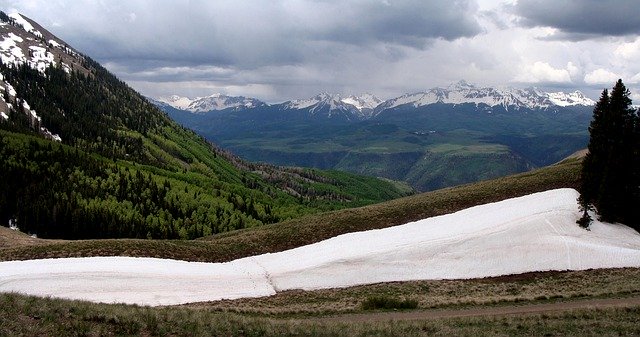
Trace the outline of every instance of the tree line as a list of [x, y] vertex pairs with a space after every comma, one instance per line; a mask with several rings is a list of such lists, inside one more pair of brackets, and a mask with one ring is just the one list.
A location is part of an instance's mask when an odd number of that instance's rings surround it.
[[633, 107], [630, 92], [619, 79], [610, 92], [605, 88], [593, 110], [593, 118], [589, 128], [590, 138], [587, 154], [583, 161], [579, 202], [584, 215], [577, 222], [583, 227], [588, 228], [592, 221], [589, 211], [594, 210], [601, 221], [614, 223], [620, 222], [640, 231], [640, 212], [636, 209], [640, 204], [640, 119], [637, 109]]

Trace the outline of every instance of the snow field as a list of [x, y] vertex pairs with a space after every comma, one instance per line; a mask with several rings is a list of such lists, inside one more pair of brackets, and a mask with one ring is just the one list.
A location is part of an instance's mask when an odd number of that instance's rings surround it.
[[0, 291], [104, 302], [120, 302], [150, 305], [162, 305], [235, 298], [267, 296], [279, 291], [294, 289], [310, 290], [382, 282], [430, 279], [462, 279], [551, 270], [576, 270], [617, 267], [640, 267], [640, 234], [625, 226], [594, 222], [590, 231], [579, 228], [575, 222], [580, 215], [576, 200], [579, 194], [573, 189], [559, 189], [474, 207], [450, 214], [426, 219], [390, 228], [341, 235], [321, 242], [277, 253], [249, 257], [225, 263], [195, 263], [147, 258], [103, 257], [0, 262]]

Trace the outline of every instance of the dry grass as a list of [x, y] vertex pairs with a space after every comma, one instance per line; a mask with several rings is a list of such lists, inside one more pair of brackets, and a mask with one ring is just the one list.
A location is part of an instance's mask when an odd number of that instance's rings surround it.
[[56, 241], [53, 240], [45, 240], [34, 238], [26, 234], [19, 231], [13, 230], [6, 227], [0, 226], [0, 249], [30, 246], [43, 245], [50, 244]]
[[36, 298], [4, 293], [0, 298], [0, 336], [95, 336], [118, 335], [169, 336], [517, 336], [615, 336], [640, 334], [640, 307], [572, 310], [565, 312], [542, 314], [526, 314], [515, 316], [501, 316], [450, 318], [431, 320], [399, 321], [383, 321], [360, 323], [336, 322], [320, 322], [314, 319], [268, 318], [185, 308], [154, 308], [123, 305], [94, 304], [83, 302]]
[[347, 288], [310, 291], [285, 291], [269, 297], [228, 300], [187, 305], [190, 307], [214, 309], [224, 311], [265, 315], [308, 315], [350, 313], [361, 311], [363, 302], [372, 297], [384, 297], [400, 300], [417, 300], [419, 309], [451, 307], [470, 307], [505, 304], [517, 302], [535, 302], [590, 297], [622, 297], [640, 294], [640, 268], [625, 268], [623, 269], [605, 269], [582, 271], [554, 272], [542, 272], [481, 279], [459, 280], [437, 280], [387, 283], [359, 286]]

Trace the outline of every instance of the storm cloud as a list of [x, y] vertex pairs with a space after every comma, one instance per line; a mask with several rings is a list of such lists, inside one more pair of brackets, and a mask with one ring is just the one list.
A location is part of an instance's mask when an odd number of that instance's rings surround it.
[[134, 88], [151, 97], [173, 94], [195, 97], [217, 92], [254, 97], [270, 102], [310, 97], [320, 92], [351, 94], [370, 92], [384, 99], [437, 86], [444, 86], [462, 79], [480, 85], [498, 85], [537, 86], [551, 90], [580, 89], [596, 97], [613, 73], [640, 85], [640, 42], [638, 31], [640, 14], [631, 1], [543, 1], [485, 0], [434, 1], [414, 0], [243, 0], [134, 0], [120, 1], [90, 0], [0, 0], [0, 7], [7, 12], [17, 11], [35, 20], [77, 49], [100, 62]]
[[620, 36], [640, 33], [640, 6], [636, 0], [522, 0], [517, 3], [515, 7], [517, 14], [523, 18], [522, 24], [530, 27], [539, 26], [556, 28], [560, 30], [559, 38], [564, 38], [574, 40], [581, 40], [601, 36]]

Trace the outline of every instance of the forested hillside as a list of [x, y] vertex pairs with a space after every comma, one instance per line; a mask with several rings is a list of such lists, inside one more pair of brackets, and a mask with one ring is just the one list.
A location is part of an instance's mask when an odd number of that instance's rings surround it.
[[[10, 49], [2, 50], [1, 76], [0, 159], [0, 224], [16, 223], [20, 230], [44, 237], [79, 238], [133, 237], [138, 238], [193, 238], [229, 230], [276, 222], [314, 212], [362, 205], [398, 197], [411, 192], [406, 186], [386, 181], [341, 173], [292, 168], [284, 168], [246, 162], [216, 147], [191, 131], [180, 127], [144, 98], [91, 59], [76, 52], [34, 22], [28, 20], [29, 27], [2, 13], [1, 38], [14, 44]], [[37, 57], [48, 60], [46, 67], [34, 61]]]

